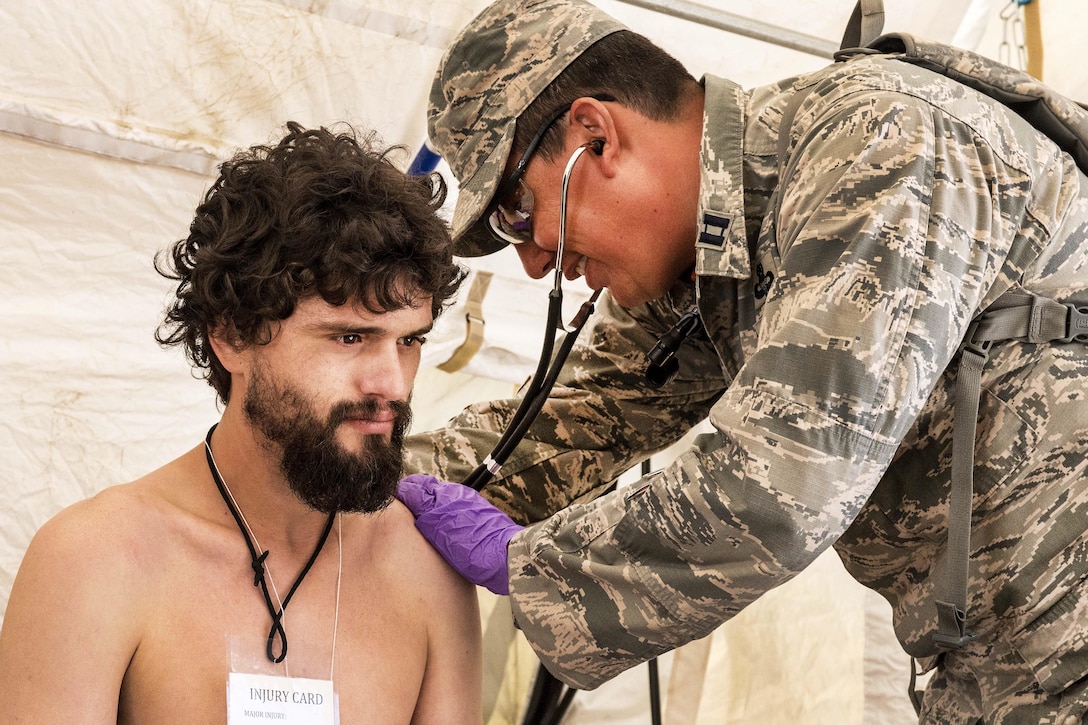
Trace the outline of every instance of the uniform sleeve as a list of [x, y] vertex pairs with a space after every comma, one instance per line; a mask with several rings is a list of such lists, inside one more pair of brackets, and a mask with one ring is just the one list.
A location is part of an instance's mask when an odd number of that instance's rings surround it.
[[[668, 301], [644, 305], [630, 312], [620, 307], [607, 294], [603, 296], [582, 340], [573, 350], [552, 393], [526, 437], [495, 478], [481, 492], [522, 525], [543, 519], [578, 500], [598, 495], [631, 466], [673, 443], [709, 414], [710, 407], [725, 388], [720, 360], [708, 341], [691, 338], [682, 347], [680, 371], [671, 383], [657, 391], [645, 382], [645, 354], [680, 316]], [[406, 441], [406, 471], [426, 473], [449, 481], [462, 481], [488, 455], [508, 425], [520, 400], [510, 399], [473, 405], [451, 420], [445, 429], [410, 436]]]
[[550, 670], [568, 684], [589, 689], [642, 661], [709, 633], [764, 593], [800, 572], [846, 530], [872, 492], [955, 350], [975, 307], [996, 275], [993, 225], [1000, 216], [989, 191], [1000, 167], [964, 125], [930, 110], [926, 104], [901, 94], [872, 93], [820, 112], [802, 109], [794, 173], [784, 191], [781, 228], [759, 250], [774, 257], [777, 276], [757, 323], [757, 343], [736, 378], [711, 411], [715, 431], [661, 472], [593, 503], [576, 506], [520, 533], [511, 541], [509, 564], [512, 604], [518, 624]]

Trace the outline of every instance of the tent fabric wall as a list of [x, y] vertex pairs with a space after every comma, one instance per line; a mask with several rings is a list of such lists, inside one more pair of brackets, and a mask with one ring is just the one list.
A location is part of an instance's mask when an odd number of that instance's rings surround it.
[[[61, 508], [113, 484], [133, 479], [192, 448], [219, 414], [211, 389], [194, 376], [179, 350], [163, 351], [152, 338], [171, 285], [152, 271], [153, 255], [186, 233], [193, 208], [211, 181], [217, 163], [238, 148], [277, 139], [287, 119], [313, 126], [345, 121], [407, 147], [404, 166], [423, 139], [426, 96], [442, 49], [487, 0], [230, 0], [147, 0], [136, 4], [43, 2], [0, 5], [5, 38], [0, 47], [0, 358], [0, 451], [4, 463], [0, 512], [0, 618], [21, 557], [34, 531]], [[851, 581], [831, 556], [769, 595], [707, 639], [661, 659], [668, 722], [909, 723], [903, 655], [889, 639], [886, 604]], [[484, 304], [487, 327], [484, 347], [462, 372], [450, 375], [433, 369], [453, 352], [464, 333], [463, 300], [439, 320], [415, 394], [416, 430], [436, 427], [467, 402], [511, 394], [536, 362], [548, 281], [526, 280], [509, 252], [470, 262], [496, 274]], [[716, 72], [749, 87], [820, 67], [827, 60], [682, 21], [614, 0], [601, 0], [599, 5], [675, 53], [696, 74]], [[990, 21], [972, 25], [980, 50], [993, 55], [1002, 38], [996, 15], [1002, 3], [989, 0], [888, 0], [888, 28], [951, 41], [969, 8]], [[1088, 97], [1076, 29], [1088, 27], [1088, 7], [1076, 0], [1042, 0], [1048, 81], [1073, 96]], [[789, 3], [716, 0], [714, 6], [837, 41], [854, 0]], [[645, 677], [641, 667], [594, 692], [578, 695], [569, 722], [645, 722]], [[535, 660], [517, 640], [495, 685], [493, 725], [516, 722]], [[587, 296], [581, 285], [567, 285], [568, 309]], [[484, 592], [485, 614], [497, 604]]]

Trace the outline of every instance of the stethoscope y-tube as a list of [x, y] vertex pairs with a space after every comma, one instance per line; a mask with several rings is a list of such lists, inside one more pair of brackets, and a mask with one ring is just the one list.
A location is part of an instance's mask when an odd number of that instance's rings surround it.
[[[581, 330], [592, 313], [594, 304], [600, 293], [596, 291], [581, 307], [569, 327], [561, 325], [563, 258], [565, 246], [568, 190], [570, 176], [577, 161], [588, 146], [580, 146], [572, 154], [565, 167], [562, 179], [559, 236], [555, 263], [553, 288], [550, 292], [545, 336], [538, 365], [521, 401], [504, 434], [488, 456], [462, 483], [479, 491], [496, 474], [525, 435], [548, 398], [556, 380]], [[553, 360], [556, 330], [564, 330], [565, 336]]]

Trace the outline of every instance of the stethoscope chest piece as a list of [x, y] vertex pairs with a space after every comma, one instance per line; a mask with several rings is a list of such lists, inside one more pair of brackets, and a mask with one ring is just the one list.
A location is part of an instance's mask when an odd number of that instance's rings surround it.
[[690, 335], [703, 332], [703, 324], [697, 307], [692, 306], [666, 334], [661, 337], [655, 345], [646, 355], [647, 368], [645, 374], [647, 383], [654, 388], [660, 388], [672, 379], [679, 370], [679, 362], [676, 358], [676, 352]]

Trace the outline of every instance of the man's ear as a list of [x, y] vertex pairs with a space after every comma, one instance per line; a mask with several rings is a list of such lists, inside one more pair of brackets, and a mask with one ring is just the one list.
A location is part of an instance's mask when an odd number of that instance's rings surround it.
[[613, 110], [621, 108], [617, 102], [608, 104], [591, 97], [581, 97], [573, 102], [569, 116], [571, 127], [569, 133], [576, 139], [579, 145], [588, 145], [590, 149], [600, 160], [600, 169], [608, 178], [616, 173], [615, 165], [621, 146], [617, 123]]
[[245, 372], [248, 367], [250, 357], [248, 353], [250, 346], [243, 343], [233, 325], [225, 324], [218, 324], [208, 331], [208, 341], [212, 351], [226, 370], [232, 374]]

